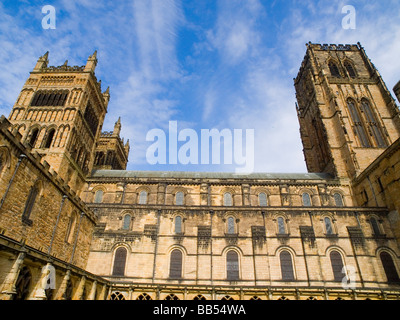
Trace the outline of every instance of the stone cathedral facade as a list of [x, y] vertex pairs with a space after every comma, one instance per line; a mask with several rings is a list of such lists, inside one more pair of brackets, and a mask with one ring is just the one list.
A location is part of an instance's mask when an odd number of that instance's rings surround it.
[[[361, 45], [333, 45], [308, 43], [306, 54], [294, 82], [297, 99], [297, 110], [308, 173], [290, 174], [255, 173], [246, 175], [196, 172], [146, 172], [125, 170], [131, 145], [120, 137], [121, 119], [117, 119], [113, 132], [101, 132], [110, 97], [110, 89], [103, 90], [95, 75], [96, 53], [89, 57], [85, 66], [48, 66], [48, 52], [38, 60], [8, 117], [0, 119], [0, 299], [129, 300], [211, 300], [345, 299], [400, 299], [400, 138], [400, 112], [395, 100]], [[393, 90], [400, 101], [400, 81]]]

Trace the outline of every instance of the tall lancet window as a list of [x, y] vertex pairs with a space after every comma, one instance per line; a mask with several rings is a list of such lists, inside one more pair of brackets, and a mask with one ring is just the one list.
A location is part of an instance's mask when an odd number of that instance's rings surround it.
[[376, 143], [376, 146], [382, 148], [387, 146], [385, 139], [378, 122], [376, 116], [373, 111], [370, 104], [366, 99], [362, 99], [361, 105], [365, 115], [366, 119], [372, 135]]
[[361, 146], [367, 148], [371, 147], [370, 143], [367, 136], [365, 128], [361, 119], [361, 117], [358, 109], [356, 105], [354, 100], [348, 98], [347, 103], [347, 104], [352, 120], [355, 132], [358, 137], [360, 141]]

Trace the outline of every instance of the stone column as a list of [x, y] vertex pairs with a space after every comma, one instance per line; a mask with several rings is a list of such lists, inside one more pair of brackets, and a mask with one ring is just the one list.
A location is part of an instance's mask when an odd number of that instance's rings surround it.
[[200, 205], [205, 206], [210, 205], [209, 200], [209, 195], [208, 191], [209, 188], [207, 183], [202, 183], [200, 187]]
[[55, 298], [57, 300], [65, 300], [65, 295], [68, 283], [71, 277], [71, 271], [69, 270], [68, 269], [63, 279], [59, 289], [58, 293]]
[[167, 184], [163, 183], [159, 183], [158, 185], [157, 194], [157, 204], [163, 205], [164, 203], [165, 205], [165, 195]]
[[99, 300], [106, 300], [107, 298], [107, 286], [105, 283], [102, 287], [101, 294], [100, 292]]
[[78, 288], [75, 295], [75, 300], [81, 300], [83, 296], [85, 287], [86, 279], [85, 275], [84, 277], [83, 275], [82, 277], [79, 284]]
[[95, 280], [92, 285], [92, 287], [89, 295], [88, 300], [96, 300], [96, 292], [97, 284], [97, 280]]
[[19, 274], [20, 271], [25, 258], [26, 254], [25, 252], [20, 252], [10, 271], [6, 277], [3, 283], [3, 285], [1, 289], [0, 299], [3, 300], [12, 300], [14, 296], [17, 292], [16, 291], [15, 285], [18, 278]]
[[251, 205], [250, 204], [250, 185], [248, 184], [243, 184], [242, 187], [242, 205], [247, 206]]

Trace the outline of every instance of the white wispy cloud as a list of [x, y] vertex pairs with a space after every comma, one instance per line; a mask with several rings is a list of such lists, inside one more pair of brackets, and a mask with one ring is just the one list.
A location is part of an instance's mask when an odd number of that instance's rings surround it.
[[[68, 59], [70, 65], [82, 65], [94, 50], [98, 50], [97, 78], [102, 80], [103, 87], [111, 86], [111, 99], [103, 130], [111, 130], [118, 117], [122, 116], [122, 136], [131, 141], [130, 169], [146, 167], [145, 155], [148, 144], [145, 140], [146, 132], [153, 128], [167, 129], [169, 120], [179, 120], [180, 125], [195, 128], [248, 128], [256, 130], [255, 171], [283, 172], [305, 171], [299, 129], [295, 107], [295, 94], [292, 80], [296, 75], [306, 50], [305, 43], [361, 43], [369, 56], [381, 73], [390, 91], [400, 78], [400, 61], [397, 56], [400, 49], [400, 7], [397, 0], [371, 1], [352, 0], [357, 13], [357, 30], [343, 30], [341, 23], [343, 16], [340, 9], [349, 3], [343, 0], [328, 1], [278, 1], [270, 2], [255, 0], [221, 0], [208, 4], [175, 0], [129, 0], [116, 2], [83, 0], [60, 0], [52, 2], [57, 11], [57, 29], [45, 31], [40, 28], [42, 14], [40, 5], [29, 1], [19, 4], [6, 5], [0, 2], [0, 63], [2, 67], [0, 74], [0, 113], [8, 114], [37, 59], [46, 51], [50, 51], [50, 65], [59, 65]], [[189, 39], [183, 38], [181, 30], [190, 35]], [[221, 166], [217, 170], [230, 170], [233, 168]], [[193, 170], [214, 169], [198, 167]]]

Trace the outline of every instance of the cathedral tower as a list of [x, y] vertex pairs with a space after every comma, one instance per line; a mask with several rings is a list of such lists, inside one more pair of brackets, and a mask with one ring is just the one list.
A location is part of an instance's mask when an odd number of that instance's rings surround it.
[[115, 123], [113, 131], [109, 132], [102, 132], [100, 136], [96, 147], [95, 154], [95, 158], [94, 169], [113, 170], [125, 170], [127, 165], [130, 147], [129, 139], [125, 145], [123, 139], [120, 138], [121, 124], [121, 120], [120, 117], [116, 123]]
[[395, 93], [399, 102], [400, 102], [400, 80], [395, 86], [393, 89], [393, 90]]
[[101, 81], [97, 80], [94, 72], [97, 62], [96, 52], [88, 58], [86, 65], [82, 66], [68, 66], [68, 61], [59, 67], [48, 66], [48, 52], [38, 59], [38, 62], [26, 82], [10, 114], [9, 119], [15, 129], [21, 133], [23, 141], [31, 147], [33, 152], [39, 153], [61, 177], [79, 194], [84, 184], [86, 175], [92, 170], [96, 143], [100, 134], [110, 97], [108, 88], [103, 94], [101, 88]]
[[325, 172], [340, 177], [354, 178], [367, 167], [389, 146], [400, 137], [400, 126], [399, 109], [376, 68], [370, 61], [361, 45], [325, 45], [307, 43], [307, 51], [296, 79], [294, 79], [296, 92], [298, 117], [300, 124], [300, 131], [308, 172]]

